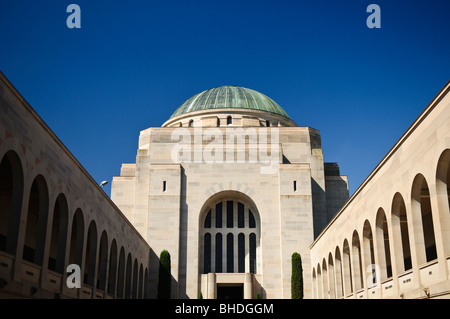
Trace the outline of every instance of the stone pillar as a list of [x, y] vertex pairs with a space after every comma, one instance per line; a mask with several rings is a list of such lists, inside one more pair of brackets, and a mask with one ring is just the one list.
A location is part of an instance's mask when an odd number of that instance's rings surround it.
[[216, 277], [215, 273], [208, 273], [207, 276], [207, 294], [206, 298], [209, 299], [216, 299]]
[[253, 297], [253, 276], [251, 273], [247, 273], [245, 274], [244, 287], [244, 299], [252, 299]]

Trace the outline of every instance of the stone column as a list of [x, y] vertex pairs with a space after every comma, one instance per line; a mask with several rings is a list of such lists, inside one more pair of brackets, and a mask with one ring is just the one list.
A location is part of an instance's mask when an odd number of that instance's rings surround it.
[[251, 273], [247, 273], [245, 274], [244, 287], [244, 299], [252, 299], [253, 297], [253, 276]]
[[209, 299], [216, 299], [216, 277], [215, 273], [208, 273], [207, 276], [207, 294], [206, 298]]

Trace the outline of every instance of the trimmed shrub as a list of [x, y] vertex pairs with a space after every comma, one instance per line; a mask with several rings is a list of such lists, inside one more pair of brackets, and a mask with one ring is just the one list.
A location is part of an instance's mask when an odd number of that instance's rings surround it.
[[303, 299], [303, 277], [302, 262], [300, 254], [296, 253], [295, 251], [292, 255], [292, 264], [291, 287], [291, 299]]
[[170, 255], [167, 250], [163, 250], [160, 255], [159, 264], [158, 290], [158, 294], [157, 299], [170, 299], [171, 291], [171, 264]]

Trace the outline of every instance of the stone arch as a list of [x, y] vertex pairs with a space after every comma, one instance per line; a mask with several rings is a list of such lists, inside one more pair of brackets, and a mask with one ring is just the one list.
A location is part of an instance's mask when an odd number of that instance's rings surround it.
[[116, 291], [117, 285], [117, 265], [118, 261], [117, 250], [117, 243], [115, 239], [114, 238], [111, 244], [109, 261], [108, 286], [107, 293], [112, 295], [114, 296]]
[[325, 299], [329, 299], [330, 297], [330, 289], [328, 279], [328, 270], [327, 263], [325, 258], [323, 258], [322, 261], [322, 275], [321, 273], [322, 280], [322, 284], [323, 298]]
[[330, 297], [332, 299], [336, 299], [336, 291], [335, 272], [335, 268], [334, 261], [331, 251], [328, 256], [328, 281], [329, 285]]
[[117, 297], [120, 298], [124, 298], [125, 277], [125, 253], [123, 245], [120, 250], [119, 257], [118, 265], [117, 284]]
[[320, 263], [318, 263], [317, 266], [317, 295], [318, 299], [323, 299], [323, 294], [324, 294], [323, 290], [323, 286], [322, 279], [323, 281], [322, 275]]
[[125, 299], [130, 299], [131, 295], [132, 281], [132, 258], [131, 253], [128, 253], [126, 264], [125, 286]]
[[99, 248], [98, 259], [97, 266], [98, 264], [97, 287], [97, 288], [106, 292], [106, 283], [108, 271], [107, 272], [108, 266], [108, 237], [106, 231], [104, 230], [101, 235]]
[[133, 277], [131, 292], [131, 297], [132, 299], [136, 299], [137, 298], [138, 280], [138, 265], [137, 258], [135, 258], [134, 261], [133, 269], [133, 273], [132, 277]]
[[433, 260], [437, 258], [436, 242], [433, 221], [434, 218], [431, 205], [430, 194], [428, 184], [425, 178], [422, 174], [417, 174], [413, 182], [411, 196], [411, 204], [414, 229], [414, 237], [416, 241], [416, 251], [419, 265]]
[[68, 222], [69, 214], [67, 201], [66, 196], [62, 193], [60, 193], [55, 201], [53, 212], [52, 222], [51, 227], [51, 235], [49, 244], [48, 269], [49, 269], [58, 273], [63, 274], [64, 270], [64, 266], [66, 250], [66, 245], [68, 237]]
[[402, 195], [398, 191], [394, 196], [392, 202], [391, 212], [392, 228], [392, 238], [394, 250], [393, 256], [396, 260], [397, 274], [401, 273], [408, 270], [412, 268], [410, 241], [408, 227], [408, 222], [406, 206]]
[[336, 298], [343, 298], [344, 294], [343, 279], [343, 274], [342, 259], [339, 247], [337, 246], [335, 250], [335, 263], [334, 261], [335, 269], [336, 289]]
[[389, 241], [388, 224], [385, 212], [382, 208], [379, 208], [377, 212], [376, 218], [375, 235], [374, 233], [377, 256], [376, 260], [377, 260], [380, 267], [380, 280], [384, 280], [388, 278], [392, 277], [392, 269], [390, 248]]
[[144, 281], [143, 274], [143, 267], [142, 263], [140, 263], [139, 272], [139, 281], [137, 298], [140, 299], [144, 298], [143, 297], [143, 286], [144, 284], [143, 279]]
[[450, 255], [450, 149], [445, 149], [439, 158], [437, 167], [436, 172], [436, 188], [438, 205], [439, 217], [441, 228], [442, 238], [444, 253], [446, 256]]
[[24, 186], [24, 178], [22, 165], [19, 157], [16, 152], [11, 150], [5, 153], [2, 158], [0, 164], [0, 250], [8, 253], [12, 255], [16, 253], [23, 198]]
[[144, 278], [143, 293], [143, 297], [144, 299], [148, 299], [148, 270], [146, 266], [144, 273]]
[[96, 224], [94, 220], [92, 220], [89, 225], [88, 229], [86, 245], [85, 256], [84, 279], [84, 283], [94, 288], [95, 281], [96, 267], [97, 245], [97, 228]]
[[26, 223], [23, 252], [23, 259], [38, 265], [42, 266], [43, 262], [46, 239], [49, 205], [49, 196], [47, 183], [44, 177], [40, 173], [33, 180], [29, 194], [28, 206], [26, 218]]
[[363, 288], [364, 288], [363, 277], [362, 261], [361, 252], [361, 245], [358, 233], [355, 229], [352, 235], [352, 252], [351, 250], [352, 258], [352, 269], [355, 286], [355, 291], [357, 291]]
[[75, 264], [81, 267], [82, 261], [83, 252], [84, 236], [84, 220], [83, 213], [81, 209], [77, 209], [74, 214], [72, 221], [71, 231], [70, 238], [69, 263], [70, 264]]
[[[371, 265], [376, 265], [374, 248], [373, 235], [372, 228], [370, 223], [367, 219], [363, 224], [362, 239], [362, 254], [366, 263], [365, 267], [363, 267], [363, 271], [368, 269]], [[376, 267], [371, 267], [373, 281], [368, 285], [372, 284], [375, 285], [380, 279], [378, 278], [379, 274], [375, 273]]]
[[317, 282], [316, 269], [314, 266], [312, 269], [312, 281], [313, 295], [315, 299], [318, 299]]
[[261, 267], [262, 263], [261, 259], [260, 218], [259, 212], [253, 200], [245, 194], [237, 191], [230, 190], [217, 193], [206, 200], [199, 214], [199, 273], [218, 272], [226, 272], [237, 273], [235, 272], [257, 273]]
[[345, 239], [343, 245], [342, 253], [343, 261], [342, 259], [343, 269], [343, 277], [344, 293], [344, 297], [346, 297], [352, 293], [353, 293], [353, 282], [351, 264], [351, 258], [350, 247], [347, 239]]

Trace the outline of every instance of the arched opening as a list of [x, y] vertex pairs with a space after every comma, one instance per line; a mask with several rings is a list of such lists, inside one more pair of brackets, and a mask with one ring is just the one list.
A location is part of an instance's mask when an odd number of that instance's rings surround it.
[[350, 248], [347, 239], [344, 240], [343, 249], [343, 275], [344, 281], [343, 279], [344, 289], [344, 297], [346, 297], [351, 294], [353, 293], [353, 285], [352, 274], [351, 263]]
[[108, 285], [108, 293], [114, 296], [115, 295], [117, 278], [117, 244], [115, 238], [112, 242], [111, 246], [109, 262], [109, 266]]
[[108, 260], [108, 242], [107, 235], [106, 231], [103, 231], [101, 236], [100, 243], [98, 258], [98, 263], [97, 261], [98, 266], [97, 285], [97, 289], [99, 289], [105, 291], [106, 285], [107, 272]]
[[211, 271], [211, 234], [207, 233], [204, 236], [204, 272], [206, 273], [210, 273]]
[[323, 298], [325, 299], [329, 299], [330, 297], [329, 285], [328, 278], [328, 272], [327, 265], [325, 259], [323, 259], [322, 262], [322, 276], [321, 274], [322, 280], [322, 284]]
[[95, 221], [91, 221], [88, 231], [86, 247], [85, 256], [84, 279], [84, 283], [90, 286], [95, 288], [94, 285], [94, 281], [96, 269], [97, 239], [97, 229]]
[[353, 232], [352, 241], [352, 255], [353, 265], [352, 263], [353, 276], [355, 284], [355, 290], [357, 291], [363, 288], [364, 287], [363, 280], [362, 262], [361, 253], [361, 248], [360, 243], [359, 236], [356, 230]]
[[17, 243], [22, 205], [23, 195], [23, 172], [21, 163], [19, 158], [14, 151], [8, 151], [3, 157], [0, 164], [0, 250], [13, 255], [16, 253]]
[[437, 258], [435, 235], [433, 221], [433, 215], [431, 207], [430, 194], [428, 185], [423, 175], [420, 174], [414, 179], [412, 191], [412, 208], [413, 218], [421, 222], [413, 224], [417, 227], [415, 231], [415, 238], [419, 245], [417, 250], [418, 262], [420, 264], [431, 261]]
[[144, 272], [144, 283], [143, 290], [144, 288], [143, 295], [144, 299], [148, 299], [148, 272], [147, 267]]
[[189, 127], [193, 127], [193, 120], [190, 120], [188, 125]]
[[371, 269], [372, 280], [369, 284], [375, 285], [380, 279], [378, 278], [379, 274], [376, 273], [376, 266], [374, 248], [372, 228], [369, 221], [365, 220], [363, 228], [362, 253], [367, 264], [365, 266], [365, 270]]
[[450, 149], [446, 149], [441, 155], [438, 162], [436, 177], [436, 187], [440, 225], [441, 225], [442, 241], [444, 248], [444, 254], [449, 257], [450, 253]]
[[318, 299], [318, 295], [317, 282], [316, 270], [314, 266], [312, 272], [312, 282], [313, 298]]
[[328, 275], [329, 291], [329, 295], [331, 299], [336, 299], [336, 293], [335, 276], [335, 272], [334, 261], [331, 253], [329, 253], [328, 262]]
[[336, 247], [335, 254], [335, 269], [336, 289], [336, 298], [343, 298], [344, 294], [343, 279], [343, 274], [342, 259], [339, 247]]
[[74, 215], [72, 222], [72, 226], [70, 240], [69, 264], [75, 264], [81, 267], [83, 250], [84, 230], [84, 224], [83, 215], [81, 209], [77, 209]]
[[199, 239], [200, 273], [206, 274], [211, 272], [216, 273], [251, 273], [256, 274], [260, 266], [260, 244], [259, 215], [255, 206], [251, 200], [245, 195], [234, 191], [224, 191], [210, 198], [205, 204], [200, 215], [199, 226], [200, 226]]
[[389, 241], [388, 226], [386, 216], [383, 209], [381, 207], [377, 213], [376, 220], [375, 235], [378, 254], [378, 258], [377, 258], [380, 268], [380, 279], [383, 280], [392, 277], [391, 257], [390, 250]]
[[320, 263], [317, 266], [317, 295], [318, 299], [323, 299], [323, 284], [322, 280], [323, 280]]
[[231, 125], [232, 123], [232, 118], [233, 117], [229, 116], [227, 118], [227, 125]]
[[139, 271], [139, 278], [138, 295], [138, 299], [142, 299], [143, 295], [143, 279], [143, 266], [144, 265], [140, 264]]
[[23, 250], [23, 259], [38, 265], [42, 266], [44, 254], [48, 216], [49, 205], [47, 184], [44, 177], [42, 175], [38, 175], [34, 180], [31, 187], [29, 198], [28, 211], [27, 213], [24, 245]]
[[138, 267], [137, 260], [135, 257], [133, 269], [133, 274], [132, 291], [132, 299], [136, 299], [137, 297], [138, 278]]
[[64, 266], [66, 247], [68, 227], [68, 209], [66, 197], [60, 193], [55, 202], [53, 213], [51, 236], [49, 253], [48, 262], [48, 269], [56, 272], [63, 275], [64, 270]]
[[126, 265], [126, 269], [125, 288], [125, 299], [130, 299], [131, 295], [132, 277], [132, 260], [131, 253], [128, 253], [127, 261]]
[[406, 207], [402, 195], [399, 193], [395, 193], [392, 204], [392, 233], [394, 248], [394, 253], [393, 255], [396, 259], [396, 263], [398, 268], [397, 273], [403, 272], [412, 268], [411, 254], [410, 245]]
[[119, 255], [118, 273], [117, 278], [117, 297], [120, 298], [124, 298], [125, 275], [125, 256], [124, 249], [125, 248], [121, 247]]

